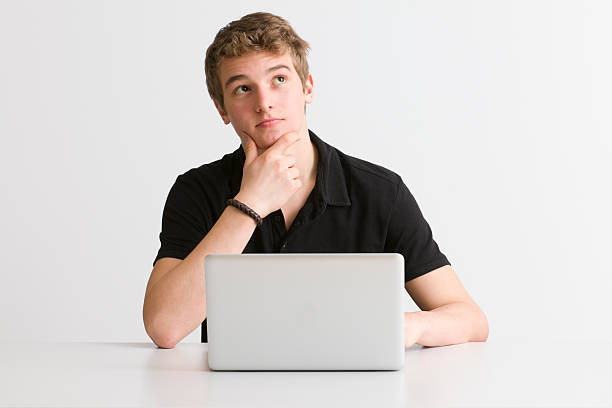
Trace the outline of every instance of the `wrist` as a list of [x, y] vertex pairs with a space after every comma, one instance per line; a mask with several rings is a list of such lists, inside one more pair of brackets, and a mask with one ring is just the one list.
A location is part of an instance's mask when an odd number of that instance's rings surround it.
[[233, 197], [236, 201], [237, 200], [250, 208], [254, 211], [263, 219], [268, 214], [264, 214], [260, 207], [253, 201], [250, 197], [242, 195], [239, 192], [237, 195]]

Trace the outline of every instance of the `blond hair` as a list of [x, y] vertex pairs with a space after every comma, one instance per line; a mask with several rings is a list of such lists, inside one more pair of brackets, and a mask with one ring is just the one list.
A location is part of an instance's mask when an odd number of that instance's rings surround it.
[[205, 65], [206, 83], [210, 97], [218, 103], [225, 112], [223, 93], [219, 69], [220, 64], [224, 58], [237, 57], [248, 53], [265, 51], [280, 55], [288, 51], [292, 58], [295, 69], [304, 87], [309, 74], [309, 69], [306, 57], [310, 48], [308, 43], [298, 36], [286, 20], [271, 13], [258, 12], [246, 15], [239, 19], [231, 22], [219, 30], [212, 43], [206, 51]]

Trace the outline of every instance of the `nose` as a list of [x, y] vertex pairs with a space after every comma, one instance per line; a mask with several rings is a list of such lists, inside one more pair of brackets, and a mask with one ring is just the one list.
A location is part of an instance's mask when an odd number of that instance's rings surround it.
[[273, 107], [271, 91], [265, 87], [260, 87], [257, 91], [256, 111], [257, 113], [266, 112], [270, 111]]

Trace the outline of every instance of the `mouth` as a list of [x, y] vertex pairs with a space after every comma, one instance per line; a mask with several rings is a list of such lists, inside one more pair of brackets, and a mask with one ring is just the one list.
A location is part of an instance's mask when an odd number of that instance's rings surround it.
[[257, 127], [266, 128], [275, 126], [276, 125], [282, 121], [284, 119], [271, 118], [262, 121], [255, 126]]

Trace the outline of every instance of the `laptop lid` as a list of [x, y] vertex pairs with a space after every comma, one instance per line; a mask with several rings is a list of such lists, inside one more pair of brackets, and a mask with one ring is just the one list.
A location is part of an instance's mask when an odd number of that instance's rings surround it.
[[404, 259], [400, 253], [384, 253], [274, 254], [210, 254], [205, 259], [206, 304], [208, 335], [208, 361], [212, 370], [400, 370], [404, 364]]

